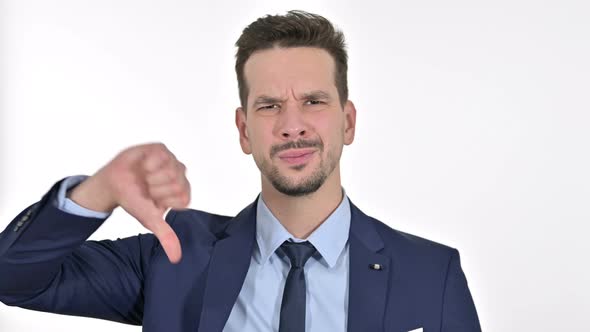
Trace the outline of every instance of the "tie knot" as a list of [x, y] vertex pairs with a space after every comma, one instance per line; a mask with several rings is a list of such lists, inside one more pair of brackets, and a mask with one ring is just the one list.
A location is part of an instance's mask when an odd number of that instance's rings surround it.
[[302, 268], [310, 257], [316, 252], [316, 249], [309, 241], [298, 243], [286, 241], [280, 247], [283, 252], [290, 260], [292, 268]]

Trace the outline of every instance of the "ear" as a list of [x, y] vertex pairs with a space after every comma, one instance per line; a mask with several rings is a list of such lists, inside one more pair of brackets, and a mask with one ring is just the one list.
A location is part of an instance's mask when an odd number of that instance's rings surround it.
[[352, 101], [348, 100], [345, 105], [343, 110], [345, 118], [344, 139], [344, 145], [350, 145], [354, 141], [356, 121], [356, 109]]
[[242, 150], [245, 154], [251, 154], [251, 150], [250, 143], [247, 130], [245, 110], [241, 107], [237, 107], [235, 115], [235, 123], [239, 133], [239, 139]]

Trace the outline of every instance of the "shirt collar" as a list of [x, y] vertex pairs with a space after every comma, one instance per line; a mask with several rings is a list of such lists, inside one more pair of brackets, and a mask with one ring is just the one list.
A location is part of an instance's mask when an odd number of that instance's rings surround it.
[[[317, 250], [329, 267], [333, 267], [336, 263], [347, 242], [350, 228], [350, 218], [351, 220], [350, 203], [343, 188], [343, 198], [340, 204], [334, 211], [307, 239]], [[257, 202], [256, 229], [257, 250], [254, 251], [254, 259], [260, 264], [264, 265], [280, 245], [285, 241], [290, 239], [296, 242], [306, 241], [303, 239], [299, 239], [290, 234], [265, 204], [261, 193]]]

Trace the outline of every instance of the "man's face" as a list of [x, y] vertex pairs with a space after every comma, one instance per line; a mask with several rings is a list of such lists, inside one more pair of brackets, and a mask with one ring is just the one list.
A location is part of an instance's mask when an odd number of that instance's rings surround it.
[[247, 102], [247, 115], [241, 107], [236, 110], [236, 124], [240, 133], [240, 143], [244, 153], [252, 155], [263, 176], [263, 181], [268, 181], [277, 191], [290, 196], [303, 196], [314, 192], [322, 186], [325, 181], [334, 177], [334, 169], [338, 172], [336, 181], [340, 181], [339, 174], [339, 165], [343, 144], [351, 144], [354, 138], [354, 129], [356, 112], [352, 103], [348, 101], [342, 109], [334, 79], [335, 64], [329, 53], [319, 48], [298, 47], [296, 48], [275, 48], [254, 53], [245, 64], [244, 71], [249, 90]]

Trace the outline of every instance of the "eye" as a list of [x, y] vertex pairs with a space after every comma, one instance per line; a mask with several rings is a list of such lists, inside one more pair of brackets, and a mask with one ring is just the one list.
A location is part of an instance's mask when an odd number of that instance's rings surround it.
[[308, 100], [307, 102], [311, 104], [312, 105], [317, 105], [324, 104], [324, 102], [323, 101], [315, 100]]

